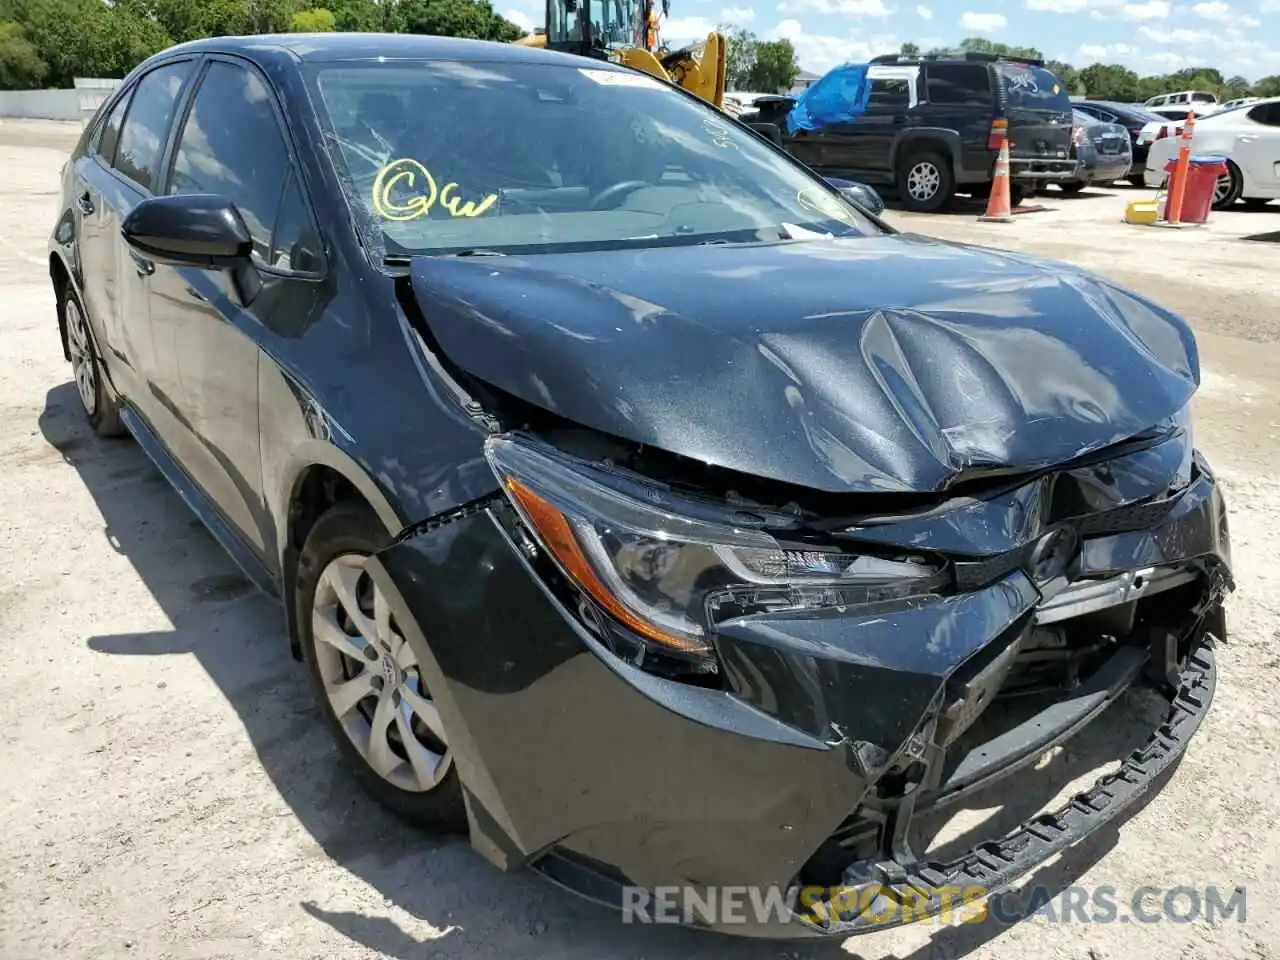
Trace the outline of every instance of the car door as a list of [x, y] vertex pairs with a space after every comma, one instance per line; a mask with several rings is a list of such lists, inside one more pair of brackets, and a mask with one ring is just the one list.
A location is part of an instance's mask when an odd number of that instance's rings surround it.
[[112, 379], [132, 407], [153, 425], [163, 423], [169, 415], [154, 390], [155, 352], [152, 348], [150, 298], [147, 266], [136, 259], [120, 234], [120, 225], [137, 204], [152, 194], [177, 107], [195, 68], [194, 59], [171, 60], [143, 74], [119, 103], [123, 118], [117, 135], [112, 126], [116, 110], [108, 116], [95, 165], [86, 165], [86, 188], [75, 198], [83, 217], [89, 206], [86, 250], [88, 258], [83, 267], [88, 287], [86, 298], [109, 331], [104, 352]]
[[258, 412], [258, 369], [262, 328], [275, 315], [297, 312], [289, 298], [310, 297], [319, 261], [319, 243], [276, 98], [267, 80], [247, 61], [210, 57], [178, 128], [164, 192], [171, 194], [218, 194], [233, 201], [254, 239], [252, 257], [264, 285], [249, 303], [241, 302], [229, 272], [155, 264], [152, 279], [152, 321], [162, 390], [175, 397], [183, 415], [175, 445], [184, 468], [250, 548], [266, 561], [271, 534], [263, 499]]
[[77, 159], [71, 172], [71, 206], [74, 219], [82, 304], [95, 331], [101, 359], [117, 389], [128, 393], [131, 385], [125, 382], [126, 371], [120, 370], [116, 351], [121, 340], [118, 324], [117, 291], [119, 283], [121, 251], [110, 225], [117, 221], [114, 199], [119, 187], [111, 173], [120, 131], [133, 88], [122, 91], [97, 122], [83, 155]]
[[991, 73], [985, 64], [927, 62], [924, 67], [925, 79], [925, 97], [918, 110], [919, 126], [957, 131], [960, 140], [962, 169], [967, 170], [987, 170], [991, 162], [989, 142], [995, 110], [995, 96], [992, 88]]
[[910, 123], [910, 111], [918, 104], [918, 67], [873, 67], [868, 75], [869, 95], [865, 112], [853, 122], [834, 124], [825, 129], [821, 151], [821, 163], [825, 170], [849, 173], [879, 182], [891, 180], [893, 144]]
[[1245, 117], [1236, 134], [1233, 156], [1247, 177], [1246, 197], [1252, 189], [1264, 196], [1280, 196], [1280, 100], [1245, 108]]

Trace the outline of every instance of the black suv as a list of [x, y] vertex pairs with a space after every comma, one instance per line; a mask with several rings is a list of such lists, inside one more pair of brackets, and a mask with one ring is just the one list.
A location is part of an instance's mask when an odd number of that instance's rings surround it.
[[779, 124], [783, 144], [794, 156], [823, 174], [896, 187], [906, 209], [927, 212], [943, 208], [955, 193], [988, 194], [1002, 134], [1009, 136], [1012, 186], [1015, 202], [1041, 184], [1069, 179], [1075, 172], [1071, 157], [1072, 107], [1066, 88], [1040, 61], [971, 53], [962, 55], [907, 57], [892, 55], [873, 58], [869, 69], [870, 93], [866, 111], [851, 123], [830, 125], [819, 131], [798, 131], [793, 137], [785, 133], [785, 115], [794, 101], [789, 98], [769, 98], [757, 102], [758, 115], [751, 120]]

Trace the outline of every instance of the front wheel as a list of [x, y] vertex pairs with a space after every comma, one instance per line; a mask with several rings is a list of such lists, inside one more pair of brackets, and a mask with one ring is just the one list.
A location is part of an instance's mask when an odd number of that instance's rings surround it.
[[1060, 190], [1064, 193], [1070, 195], [1074, 195], [1083, 191], [1085, 185], [1081, 182], [1077, 181], [1063, 181], [1058, 184]]
[[385, 598], [365, 566], [370, 557], [390, 542], [384, 527], [370, 507], [354, 503], [339, 503], [322, 515], [311, 530], [300, 553], [295, 594], [302, 650], [322, 711], [344, 757], [360, 785], [380, 803], [409, 822], [443, 832], [465, 832], [467, 821], [461, 786], [440, 714], [426, 687], [416, 656], [401, 632]]
[[904, 207], [913, 212], [935, 212], [946, 206], [951, 200], [955, 191], [954, 179], [949, 162], [940, 155], [932, 152], [917, 152], [908, 155], [900, 164], [897, 173], [897, 185]]

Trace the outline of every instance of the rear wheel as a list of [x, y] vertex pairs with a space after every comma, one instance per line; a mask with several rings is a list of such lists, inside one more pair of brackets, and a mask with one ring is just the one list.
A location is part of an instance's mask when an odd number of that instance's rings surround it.
[[1226, 173], [1219, 177], [1215, 186], [1212, 206], [1213, 210], [1222, 210], [1231, 206], [1239, 199], [1243, 189], [1242, 175], [1234, 163], [1228, 160]]
[[1064, 193], [1071, 195], [1077, 194], [1083, 191], [1085, 185], [1081, 182], [1077, 181], [1063, 181], [1058, 184], [1060, 190]]
[[323, 713], [344, 758], [361, 786], [385, 807], [413, 824], [445, 832], [465, 832], [467, 823], [462, 791], [439, 712], [426, 687], [415, 655], [402, 634], [385, 598], [366, 569], [367, 560], [390, 541], [375, 513], [362, 503], [337, 503], [319, 518], [310, 532], [300, 554], [295, 593], [302, 651]]
[[120, 420], [118, 406], [106, 383], [87, 318], [76, 296], [68, 291], [63, 306], [68, 346], [77, 393], [90, 426], [99, 435], [105, 437], [118, 437], [126, 432]]
[[955, 190], [954, 179], [949, 162], [939, 154], [931, 151], [916, 151], [908, 154], [899, 165], [897, 173], [897, 185], [904, 207], [914, 212], [935, 212], [946, 206], [953, 197]]

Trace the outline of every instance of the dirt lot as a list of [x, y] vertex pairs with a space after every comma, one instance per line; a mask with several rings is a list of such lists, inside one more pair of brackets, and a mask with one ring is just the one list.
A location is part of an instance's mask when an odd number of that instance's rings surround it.
[[[1280, 357], [1280, 245], [1240, 238], [1280, 230], [1280, 211], [1223, 214], [1204, 230], [1174, 232], [1119, 224], [1128, 190], [1042, 199], [1047, 209], [1006, 225], [978, 224], [971, 211], [934, 217], [889, 216], [905, 230], [1026, 250], [1091, 266], [1186, 313], [1201, 338], [1205, 384], [1197, 399], [1199, 442], [1217, 465], [1230, 500], [1239, 587], [1229, 609], [1231, 641], [1221, 652], [1218, 698], [1199, 736], [1165, 788], [1135, 816], [1042, 869], [1035, 884], [1112, 885], [1121, 906], [1142, 885], [1247, 888], [1247, 922], [1052, 924], [1044, 919], [943, 928], [929, 924], [818, 947], [740, 942], [672, 928], [629, 927], [526, 874], [502, 875], [459, 842], [437, 842], [399, 826], [356, 792], [338, 767], [299, 668], [287, 655], [279, 610], [251, 588], [132, 443], [95, 440], [83, 425], [69, 371], [58, 352], [44, 242], [55, 215], [58, 170], [77, 131], [58, 124], [0, 121], [0, 490], [0, 955], [6, 958], [350, 958], [383, 957], [755, 958], [859, 956], [865, 958], [1267, 958], [1280, 956]], [[1139, 729], [1125, 702], [1080, 743], [1018, 781], [1019, 798], [1035, 808], [1086, 779], [1108, 748]], [[966, 815], [981, 820], [1015, 794], [1012, 784]]]

